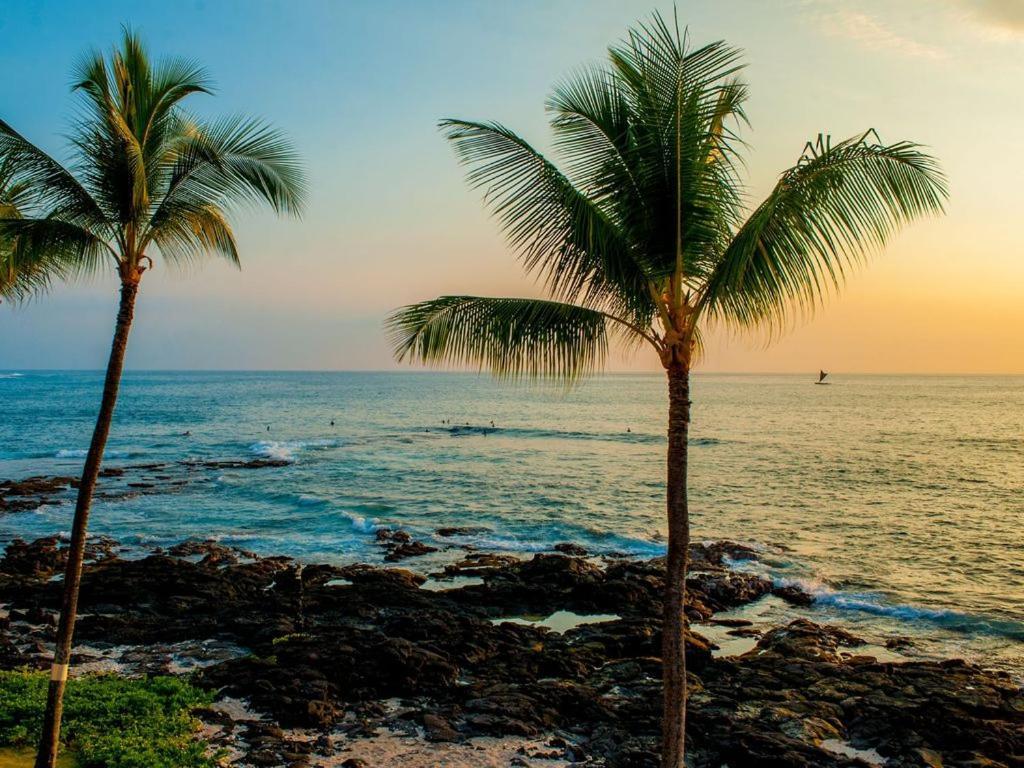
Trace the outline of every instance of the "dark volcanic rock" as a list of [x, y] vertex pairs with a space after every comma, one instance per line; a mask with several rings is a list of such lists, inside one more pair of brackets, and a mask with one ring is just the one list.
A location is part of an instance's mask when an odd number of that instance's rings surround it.
[[[310, 764], [314, 750], [331, 751], [330, 739], [294, 741], [280, 726], [334, 729], [354, 739], [386, 726], [407, 733], [419, 727], [433, 741], [455, 741], [479, 735], [565, 735], [553, 753], [582, 761], [593, 755], [611, 768], [656, 767], [660, 713], [661, 594], [665, 574], [660, 561], [617, 560], [603, 568], [582, 558], [547, 553], [527, 560], [474, 552], [452, 569], [481, 576], [485, 583], [437, 592], [420, 589], [425, 577], [407, 570], [368, 566], [301, 565], [286, 558], [261, 558], [208, 542], [187, 542], [162, 554], [126, 562], [111, 551], [85, 568], [78, 636], [89, 644], [151, 644], [173, 651], [179, 642], [216, 637], [219, 644], [195, 679], [202, 685], [246, 700], [273, 720], [218, 723], [239, 735], [247, 750], [246, 764], [275, 766]], [[689, 682], [689, 751], [693, 768], [863, 767], [863, 763], [822, 748], [828, 738], [879, 751], [893, 768], [917, 766], [1021, 766], [1024, 753], [1024, 696], [1011, 679], [959, 662], [884, 663], [843, 653], [862, 642], [844, 630], [801, 620], [765, 632], [754, 650], [740, 657], [713, 658], [708, 642], [694, 632], [687, 635]], [[9, 618], [0, 621], [0, 666], [44, 665], [61, 584], [48, 580], [62, 562], [57, 540], [12, 543], [0, 564], [0, 601], [11, 604]], [[688, 579], [688, 615], [702, 617], [758, 599], [773, 590], [764, 578], [728, 571], [723, 564], [745, 553], [733, 545], [701, 545], [701, 566]], [[560, 610], [617, 615], [619, 619], [584, 625], [563, 633], [503, 621], [499, 618]], [[250, 656], [232, 658], [231, 647], [250, 648]], [[758, 629], [731, 622], [739, 633]], [[398, 711], [383, 703], [400, 698]], [[401, 535], [395, 545], [414, 543]]]
[[385, 548], [387, 553], [384, 558], [386, 562], [394, 562], [411, 557], [415, 557], [437, 551], [436, 547], [429, 546], [421, 542], [412, 540], [411, 536], [407, 531], [397, 530], [381, 529], [376, 532], [376, 540]]
[[794, 585], [784, 585], [772, 588], [772, 594], [780, 598], [793, 605], [804, 607], [810, 606], [814, 601], [814, 596]]
[[255, 560], [259, 557], [253, 552], [223, 545], [214, 540], [196, 540], [192, 539], [180, 543], [168, 549], [166, 554], [177, 558], [200, 557], [200, 563], [204, 565], [233, 565], [238, 563], [240, 559]]
[[[109, 500], [130, 499], [142, 494], [170, 493], [181, 488], [196, 479], [196, 473], [204, 470], [208, 472], [227, 469], [258, 469], [288, 466], [290, 462], [271, 458], [255, 458], [244, 460], [186, 460], [170, 463], [147, 463], [103, 467], [99, 474], [100, 481], [94, 497]], [[0, 513], [33, 510], [43, 505], [65, 502], [73, 499], [73, 490], [79, 487], [79, 478], [67, 476], [34, 476], [18, 480], [0, 480]]]
[[558, 552], [567, 555], [575, 557], [585, 557], [588, 555], [588, 551], [582, 546], [578, 544], [570, 542], [562, 542], [554, 545], [553, 549]]
[[71, 477], [56, 477], [36, 476], [17, 481], [0, 481], [0, 512], [15, 512], [32, 510], [47, 503], [51, 503], [66, 493], [74, 481]]
[[438, 528], [435, 533], [440, 537], [446, 538], [462, 536], [469, 536], [489, 533], [490, 529], [484, 527], [472, 526], [458, 526], [454, 527], [446, 527]]
[[[30, 580], [46, 580], [64, 571], [67, 562], [68, 542], [55, 536], [42, 538], [29, 543], [17, 538], [9, 543], [0, 562], [0, 584], [4, 577], [24, 577]], [[105, 537], [92, 537], [87, 541], [85, 551], [85, 562], [94, 562], [107, 558], [113, 557], [118, 546], [117, 542]]]
[[311, 636], [297, 635], [283, 637], [273, 645], [273, 657], [241, 659], [212, 667], [203, 673], [202, 680], [231, 694], [250, 699], [257, 709], [273, 713], [282, 726], [330, 727], [344, 710], [341, 702], [384, 699], [415, 694], [425, 690], [441, 694], [456, 683], [457, 670], [444, 656], [401, 638], [387, 636], [381, 632], [337, 625], [329, 634]]

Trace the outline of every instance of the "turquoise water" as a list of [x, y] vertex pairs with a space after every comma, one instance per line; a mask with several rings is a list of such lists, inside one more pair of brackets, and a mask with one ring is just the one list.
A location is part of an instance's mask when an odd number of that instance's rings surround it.
[[[468, 374], [390, 373], [131, 373], [127, 374], [107, 455], [111, 465], [203, 458], [236, 460], [268, 455], [290, 461], [282, 468], [193, 472], [178, 491], [96, 503], [91, 529], [134, 545], [168, 544], [190, 536], [213, 537], [251, 549], [326, 561], [380, 561], [374, 531], [381, 526], [401, 527], [430, 542], [437, 527], [472, 525], [484, 530], [455, 540], [485, 548], [531, 553], [571, 539], [595, 552], [662, 553], [665, 391], [658, 375], [614, 376], [588, 381], [575, 391], [509, 386]], [[837, 377], [831, 386], [814, 386], [812, 376], [696, 375], [693, 387], [691, 486], [695, 537], [737, 539], [764, 548], [766, 569], [778, 581], [796, 580], [820, 596], [811, 617], [837, 621], [878, 637], [909, 635], [921, 654], [961, 654], [1012, 669], [1024, 660], [1024, 377]], [[98, 372], [30, 372], [0, 374], [0, 478], [80, 471], [103, 379]], [[68, 530], [71, 503], [0, 517], [0, 541]]]

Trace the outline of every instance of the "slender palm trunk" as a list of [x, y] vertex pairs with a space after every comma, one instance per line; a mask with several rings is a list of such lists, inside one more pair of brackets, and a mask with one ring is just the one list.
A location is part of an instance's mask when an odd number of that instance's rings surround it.
[[119, 310], [106, 375], [101, 405], [83, 470], [77, 498], [64, 581], [63, 598], [42, 732], [35, 768], [53, 768], [56, 764], [64, 693], [68, 672], [87, 532], [87, 526], [91, 503], [109, 433], [118, 393], [127, 343], [134, 313], [134, 308], [139, 281], [126, 279], [122, 281]]
[[662, 768], [683, 768], [685, 755], [686, 691], [685, 622], [685, 582], [688, 565], [689, 527], [687, 489], [687, 448], [690, 411], [688, 366], [674, 362], [668, 367], [669, 411], [667, 465], [667, 497], [668, 543], [666, 586], [664, 605], [662, 647], [664, 706], [662, 730]]

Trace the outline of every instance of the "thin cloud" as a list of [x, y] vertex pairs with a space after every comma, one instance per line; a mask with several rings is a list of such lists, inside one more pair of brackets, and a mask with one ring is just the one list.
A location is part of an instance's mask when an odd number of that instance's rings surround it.
[[966, 11], [975, 21], [979, 22], [999, 34], [1006, 37], [1024, 36], [1024, 0], [954, 0], [957, 5]]
[[833, 36], [847, 38], [873, 50], [885, 50], [909, 57], [936, 60], [947, 59], [947, 53], [941, 49], [900, 34], [887, 26], [877, 18], [867, 13], [845, 9], [839, 9], [822, 16], [822, 25], [825, 32]]

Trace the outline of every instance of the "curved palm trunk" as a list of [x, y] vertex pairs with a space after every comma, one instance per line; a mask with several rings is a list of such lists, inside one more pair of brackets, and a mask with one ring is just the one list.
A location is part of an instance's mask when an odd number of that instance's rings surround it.
[[138, 280], [122, 280], [119, 310], [106, 375], [101, 405], [83, 470], [76, 503], [65, 575], [63, 597], [42, 733], [35, 768], [54, 768], [56, 763], [64, 694], [67, 679], [82, 570], [90, 507], [108, 437], [119, 388], [127, 342], [133, 318]]
[[686, 691], [685, 626], [685, 582], [688, 565], [689, 527], [687, 491], [687, 446], [690, 411], [688, 366], [674, 362], [668, 367], [669, 407], [667, 474], [668, 549], [662, 644], [664, 706], [662, 730], [662, 768], [683, 768], [685, 752]]

